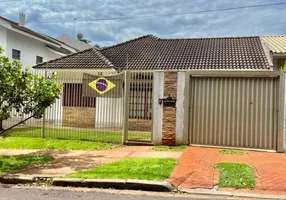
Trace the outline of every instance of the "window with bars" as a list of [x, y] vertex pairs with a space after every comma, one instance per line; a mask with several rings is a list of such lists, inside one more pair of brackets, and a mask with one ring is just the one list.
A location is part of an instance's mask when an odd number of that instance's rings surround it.
[[63, 106], [74, 107], [96, 107], [96, 97], [89, 97], [83, 96], [82, 89], [82, 84], [80, 83], [64, 83], [63, 96]]
[[12, 49], [12, 59], [20, 60], [21, 56], [21, 51], [14, 49]]
[[39, 56], [36, 56], [36, 64], [39, 64], [43, 62], [43, 57]]

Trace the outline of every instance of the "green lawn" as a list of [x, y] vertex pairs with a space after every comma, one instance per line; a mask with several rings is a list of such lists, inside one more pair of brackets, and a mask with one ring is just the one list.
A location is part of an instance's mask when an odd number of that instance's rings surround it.
[[243, 155], [246, 153], [244, 151], [236, 150], [223, 149], [219, 150], [220, 155], [221, 154], [232, 155]]
[[125, 159], [109, 164], [103, 165], [91, 170], [85, 171], [81, 171], [74, 174], [69, 175], [68, 177], [75, 178], [83, 178], [87, 179], [92, 178], [106, 178], [129, 179], [133, 179], [156, 180], [163, 180], [169, 177], [170, 174], [173, 170], [177, 162], [175, 159], [167, 158], [128, 158], [130, 159]]
[[220, 163], [218, 164], [219, 174], [219, 187], [236, 188], [254, 188], [255, 184], [255, 178], [253, 172], [253, 168], [246, 164], [234, 163]]
[[157, 145], [159, 146], [154, 146], [152, 149], [156, 151], [182, 151], [186, 149], [186, 145], [173, 146], [169, 146]]
[[[100, 142], [113, 143], [122, 143], [122, 131], [113, 131], [101, 130], [89, 129], [69, 128], [46, 128], [45, 131], [45, 137], [48, 138], [66, 139], [75, 140], [83, 140]], [[16, 128], [12, 130], [5, 133], [5, 136], [28, 137], [41, 137], [42, 128], [30, 127], [28, 128]], [[135, 139], [144, 140], [151, 140], [151, 133], [149, 132], [131, 132], [130, 130], [128, 137], [129, 140]]]
[[77, 140], [68, 140], [60, 139], [42, 138], [38, 138], [18, 137], [8, 137], [4, 138], [0, 138], [0, 149], [42, 149], [49, 150], [53, 149], [64, 150], [104, 150], [118, 147], [121, 145], [119, 144], [104, 143], [98, 142], [85, 141]]
[[46, 163], [50, 162], [54, 159], [50, 156], [41, 156], [23, 155], [19, 155], [17, 156], [0, 156], [0, 164], [1, 162], [0, 169], [0, 173], [5, 173], [10, 172], [14, 170], [18, 170], [32, 166]]

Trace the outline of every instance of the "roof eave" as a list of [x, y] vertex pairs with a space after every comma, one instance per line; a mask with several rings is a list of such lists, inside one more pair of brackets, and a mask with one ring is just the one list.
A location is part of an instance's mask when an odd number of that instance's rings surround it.
[[274, 65], [273, 62], [272, 53], [271, 55], [271, 50], [268, 45], [263, 39], [262, 37], [259, 37], [259, 39], [263, 48], [265, 55], [267, 59], [269, 65], [267, 66], [269, 69], [273, 69]]
[[286, 57], [286, 52], [273, 52], [273, 56], [276, 57]]
[[112, 72], [117, 70], [113, 68], [34, 68], [35, 70], [50, 71], [67, 71], [65, 70], [74, 71], [112, 71]]
[[61, 56], [65, 56], [69, 54], [65, 54], [58, 51], [56, 51], [47, 46], [45, 47], [52, 52]]
[[11, 25], [9, 26], [5, 26], [6, 28], [10, 30], [26, 36], [39, 41], [44, 43], [47, 44], [54, 46], [59, 48], [60, 47], [62, 46], [59, 44], [53, 43], [43, 39], [30, 34], [15, 28], [14, 29]]

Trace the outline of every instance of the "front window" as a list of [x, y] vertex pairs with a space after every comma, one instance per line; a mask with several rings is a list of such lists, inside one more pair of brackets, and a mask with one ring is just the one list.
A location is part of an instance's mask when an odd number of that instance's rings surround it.
[[20, 57], [21, 53], [19, 50], [12, 49], [12, 58], [18, 60], [20, 60], [21, 55]]
[[39, 64], [43, 62], [43, 57], [39, 56], [36, 56], [36, 64]]

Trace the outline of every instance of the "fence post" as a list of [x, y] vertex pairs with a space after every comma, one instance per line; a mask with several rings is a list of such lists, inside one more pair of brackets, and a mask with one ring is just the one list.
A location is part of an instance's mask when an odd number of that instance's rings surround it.
[[123, 115], [123, 139], [122, 143], [125, 144], [125, 143], [128, 139], [129, 120], [129, 105], [130, 87], [130, 72], [126, 71], [124, 73], [124, 90], [123, 107], [124, 108]]
[[[42, 128], [41, 137], [44, 138], [45, 138], [45, 121], [46, 115], [45, 117], [46, 113], [46, 108], [43, 114], [42, 123]], [[47, 75], [47, 71], [45, 71], [44, 73], [44, 77], [46, 80]]]
[[154, 145], [158, 145], [162, 144], [162, 128], [163, 110], [163, 106], [158, 103], [158, 99], [161, 98], [163, 98], [164, 92], [164, 72], [162, 71], [155, 71], [153, 75], [153, 93], [152, 100], [153, 98], [152, 119], [152, 142]]

